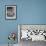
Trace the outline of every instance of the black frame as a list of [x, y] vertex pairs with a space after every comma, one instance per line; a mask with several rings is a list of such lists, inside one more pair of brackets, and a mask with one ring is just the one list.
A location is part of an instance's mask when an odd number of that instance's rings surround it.
[[[17, 18], [17, 7], [16, 5], [5, 5], [5, 20], [16, 20]], [[8, 7], [12, 7], [15, 6], [16, 8], [15, 7], [16, 12], [15, 16], [16, 18], [12, 19], [7, 19], [6, 16], [7, 15], [6, 12], [7, 11], [6, 8]]]

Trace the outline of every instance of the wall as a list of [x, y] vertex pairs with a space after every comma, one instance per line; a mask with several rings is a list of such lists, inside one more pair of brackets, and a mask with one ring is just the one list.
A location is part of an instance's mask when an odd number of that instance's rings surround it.
[[[0, 44], [7, 44], [8, 43], [8, 39], [7, 39], [9, 32], [12, 32], [10, 31], [14, 32], [15, 30], [16, 34], [18, 32], [17, 25], [20, 24], [46, 24], [46, 0], [0, 0]], [[5, 5], [15, 5], [16, 3], [17, 9], [17, 19], [15, 20], [5, 20]], [[16, 38], [16, 42], [17, 44], [17, 40]]]

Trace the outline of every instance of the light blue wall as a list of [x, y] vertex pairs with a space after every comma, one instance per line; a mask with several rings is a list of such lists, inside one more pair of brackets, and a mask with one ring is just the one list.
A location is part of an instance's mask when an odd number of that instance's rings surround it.
[[[18, 30], [17, 29], [17, 25], [20, 24], [46, 24], [46, 0], [0, 0], [0, 45], [2, 43], [6, 43], [7, 44], [8, 43], [8, 39], [7, 39], [9, 32], [14, 32], [15, 30], [16, 34]], [[17, 7], [17, 19], [15, 20], [5, 20], [5, 5], [16, 5]], [[16, 41], [17, 43], [17, 40]]]

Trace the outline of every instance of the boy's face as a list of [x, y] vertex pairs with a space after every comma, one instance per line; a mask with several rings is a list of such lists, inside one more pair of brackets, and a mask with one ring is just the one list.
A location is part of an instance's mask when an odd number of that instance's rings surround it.
[[12, 7], [7, 7], [7, 16], [12, 17], [14, 16], [14, 8]]

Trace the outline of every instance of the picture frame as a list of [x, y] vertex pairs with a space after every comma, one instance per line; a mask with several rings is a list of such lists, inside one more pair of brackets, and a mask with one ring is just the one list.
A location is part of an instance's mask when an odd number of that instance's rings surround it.
[[16, 18], [16, 5], [5, 5], [5, 19], [8, 20], [15, 20]]

